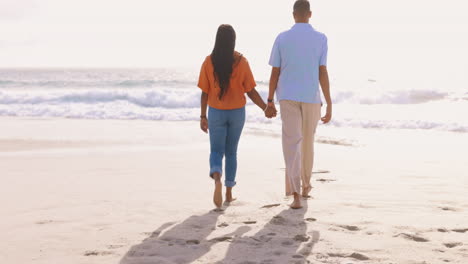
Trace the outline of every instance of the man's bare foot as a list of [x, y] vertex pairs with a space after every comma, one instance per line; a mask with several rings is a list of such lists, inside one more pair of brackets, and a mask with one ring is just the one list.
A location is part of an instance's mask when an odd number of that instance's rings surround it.
[[292, 204], [289, 206], [293, 209], [298, 209], [302, 208], [301, 202], [299, 194], [295, 192], [294, 195], [294, 200]]
[[309, 194], [312, 189], [312, 188], [310, 185], [309, 187], [303, 188], [302, 189], [302, 197], [306, 198], [310, 198], [311, 196]]
[[215, 181], [215, 188], [213, 197], [213, 201], [215, 205], [217, 208], [221, 208], [222, 204], [222, 188], [221, 177], [220, 173], [216, 172], [214, 173], [213, 174], [213, 178]]
[[232, 195], [232, 187], [227, 187], [226, 190], [226, 201], [224, 202], [228, 203], [232, 202], [236, 200], [236, 198], [233, 198]]

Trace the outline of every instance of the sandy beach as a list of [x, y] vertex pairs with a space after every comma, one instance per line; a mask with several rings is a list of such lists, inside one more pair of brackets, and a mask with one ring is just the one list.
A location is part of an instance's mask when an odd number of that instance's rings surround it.
[[284, 165], [278, 128], [274, 127], [261, 131], [247, 124], [239, 148], [239, 165], [235, 195], [239, 199], [219, 212], [214, 212], [211, 200], [213, 185], [207, 174], [209, 145], [207, 135], [200, 131], [197, 122], [49, 119], [2, 117], [0, 136], [0, 196], [2, 203], [0, 231], [4, 238], [0, 242], [0, 263], [35, 263], [118, 263], [122, 264], [183, 263], [370, 263], [401, 264], [468, 263], [468, 186], [467, 133], [411, 130], [381, 130], [320, 127], [317, 136], [312, 198], [306, 200], [303, 210], [288, 209], [289, 200], [284, 196]]
[[[210, 1], [0, 0], [0, 216], [0, 264], [468, 264], [468, 32], [468, 1], [397, 0], [393, 1], [280, 1], [262, 0]], [[219, 115], [236, 117], [238, 125], [243, 118], [240, 108], [245, 106], [245, 124], [238, 148], [238, 165], [233, 196], [238, 199], [216, 211], [213, 201], [214, 182], [209, 175], [210, 136], [201, 131], [205, 102], [214, 109], [232, 109]], [[294, 211], [288, 206], [295, 200], [285, 195], [285, 165], [282, 148], [282, 120], [291, 121], [287, 134], [314, 128], [319, 107], [303, 103], [322, 103], [321, 118], [315, 137], [311, 198], [301, 200], [303, 208]], [[239, 127], [229, 125], [231, 132], [226, 132], [227, 153], [236, 144]], [[288, 166], [288, 171], [307, 168], [308, 156], [301, 166]], [[216, 110], [206, 114], [215, 128]], [[274, 114], [268, 101], [274, 101], [278, 117], [266, 119]], [[218, 133], [220, 146], [224, 142], [223, 133]], [[291, 135], [286, 141], [298, 141]]]

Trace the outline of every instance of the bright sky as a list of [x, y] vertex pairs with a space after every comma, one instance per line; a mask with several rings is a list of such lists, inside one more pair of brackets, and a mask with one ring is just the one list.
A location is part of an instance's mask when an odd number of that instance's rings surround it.
[[[237, 32], [237, 49], [247, 57], [255, 71], [264, 78], [269, 69], [267, 62], [273, 41], [278, 33], [291, 27], [293, 23], [291, 12], [293, 0], [196, 0], [0, 0], [0, 67], [198, 67], [206, 55], [211, 51], [217, 27], [222, 23], [232, 24]], [[384, 76], [402, 76], [428, 82], [435, 80], [441, 85], [448, 78], [467, 83], [466, 71], [468, 67], [468, 17], [466, 13], [468, 6], [467, 0], [352, 0], [311, 0], [313, 15], [311, 22], [315, 28], [327, 34], [329, 41], [329, 68], [338, 76], [368, 76], [375, 79]]]

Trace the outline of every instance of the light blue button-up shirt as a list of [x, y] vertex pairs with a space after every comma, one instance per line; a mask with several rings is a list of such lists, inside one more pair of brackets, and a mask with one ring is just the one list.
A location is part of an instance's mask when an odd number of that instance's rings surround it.
[[276, 39], [272, 50], [269, 62], [271, 66], [280, 68], [280, 74], [276, 92], [278, 100], [289, 100], [308, 103], [321, 103], [319, 84], [319, 66], [326, 65], [328, 47], [327, 42], [327, 38], [324, 34], [317, 31], [308, 23], [296, 23], [290, 30], [280, 33]]

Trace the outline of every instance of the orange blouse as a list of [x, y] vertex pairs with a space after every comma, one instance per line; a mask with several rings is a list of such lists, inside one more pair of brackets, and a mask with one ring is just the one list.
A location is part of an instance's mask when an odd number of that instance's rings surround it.
[[214, 108], [224, 110], [228, 110], [241, 108], [246, 105], [246, 100], [245, 93], [250, 92], [256, 85], [255, 81], [248, 62], [246, 58], [242, 56], [239, 62], [235, 63], [234, 66], [230, 81], [230, 85], [227, 91], [220, 101], [218, 97], [220, 92], [219, 84], [215, 81], [214, 68], [211, 60], [211, 56], [207, 56], [201, 68], [199, 79], [198, 86], [203, 92], [208, 94], [208, 105]]

